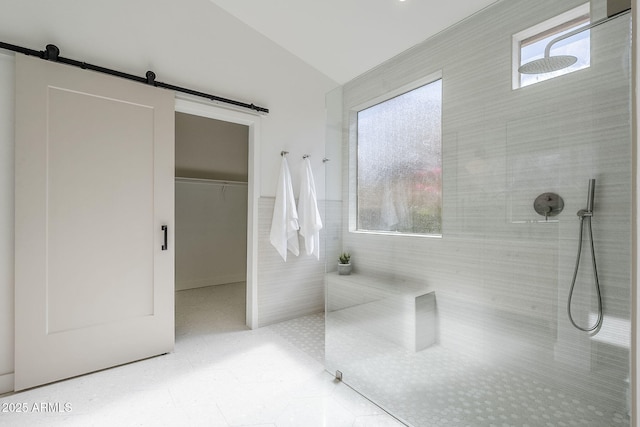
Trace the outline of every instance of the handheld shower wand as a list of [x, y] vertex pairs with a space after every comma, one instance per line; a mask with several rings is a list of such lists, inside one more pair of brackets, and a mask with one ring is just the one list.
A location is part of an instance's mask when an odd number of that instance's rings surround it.
[[586, 217], [590, 219], [593, 215], [594, 195], [595, 191], [595, 179], [590, 179], [589, 182], [587, 201], [587, 205], [586, 209], [582, 209], [577, 212], [577, 216], [580, 218], [581, 222]]
[[[580, 220], [580, 226], [577, 255], [575, 267], [567, 303], [567, 310], [569, 319], [573, 326], [582, 331], [587, 332], [597, 331], [602, 326], [603, 316], [602, 299], [597, 271], [591, 220], [593, 216], [595, 185], [595, 179], [590, 179], [589, 183], [587, 201], [587, 208], [579, 210], [577, 214]], [[581, 327], [575, 322], [572, 315], [571, 306], [572, 299], [578, 271], [580, 262], [583, 238], [583, 232], [585, 224], [585, 219], [588, 226], [594, 280], [598, 304], [598, 317], [596, 323], [590, 327]]]
[[587, 211], [591, 213], [593, 212], [594, 199], [595, 187], [595, 179], [590, 179], [589, 182], [588, 192], [587, 205]]

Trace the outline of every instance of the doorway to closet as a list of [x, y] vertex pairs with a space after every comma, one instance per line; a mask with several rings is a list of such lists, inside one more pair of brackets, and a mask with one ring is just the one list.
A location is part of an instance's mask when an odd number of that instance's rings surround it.
[[[206, 333], [212, 330], [244, 329], [246, 316], [248, 188], [249, 127], [245, 125], [181, 112], [175, 112], [175, 250], [176, 336], [180, 336], [183, 331]], [[223, 301], [224, 310], [215, 309]]]

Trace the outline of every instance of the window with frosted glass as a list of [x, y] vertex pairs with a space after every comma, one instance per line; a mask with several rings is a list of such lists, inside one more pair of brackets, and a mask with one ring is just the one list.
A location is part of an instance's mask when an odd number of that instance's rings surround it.
[[442, 155], [441, 132], [442, 102], [442, 80], [440, 79], [358, 112], [357, 117], [357, 231], [436, 235], [440, 235], [442, 231]]

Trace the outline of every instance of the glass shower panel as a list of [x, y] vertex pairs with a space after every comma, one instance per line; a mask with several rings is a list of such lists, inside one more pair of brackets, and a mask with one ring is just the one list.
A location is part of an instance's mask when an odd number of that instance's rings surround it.
[[342, 161], [343, 155], [342, 150], [342, 87], [338, 87], [326, 95], [325, 99], [326, 105], [325, 156], [324, 160], [325, 168], [325, 179], [324, 222], [323, 234], [324, 238], [324, 250], [326, 262], [325, 267], [326, 272], [336, 271], [339, 256], [342, 251], [341, 219], [343, 206], [342, 202], [343, 194], [342, 181], [343, 166]]
[[[595, 426], [630, 426], [631, 212], [631, 140], [630, 15], [625, 13], [590, 30], [591, 62], [589, 68], [512, 91], [510, 36], [580, 5], [581, 1], [514, 0], [498, 3], [356, 79], [329, 96], [342, 102], [328, 104], [333, 125], [341, 128], [341, 192], [333, 214], [334, 250], [351, 252], [352, 275], [337, 275], [334, 260], [327, 258], [325, 369], [409, 426], [517, 426], [570, 425]], [[355, 231], [356, 204], [357, 112], [360, 105], [442, 69], [443, 100], [442, 113], [442, 237], [392, 235]], [[593, 273], [589, 232], [580, 235], [581, 220], [576, 213], [587, 208], [587, 194], [591, 178], [596, 182], [592, 218], [593, 240], [604, 315], [602, 326], [590, 334], [576, 329], [568, 318], [568, 301], [574, 272], [576, 276], [571, 308], [573, 318], [578, 325], [594, 325], [598, 316], [598, 300]], [[537, 213], [533, 206], [538, 195], [555, 193], [564, 201], [564, 209], [551, 217]], [[591, 1], [592, 22], [604, 18], [606, 1]], [[579, 243], [583, 244], [577, 274], [575, 268]], [[327, 184], [337, 188], [335, 177], [327, 174]], [[327, 146], [335, 151], [336, 139], [328, 139]]]

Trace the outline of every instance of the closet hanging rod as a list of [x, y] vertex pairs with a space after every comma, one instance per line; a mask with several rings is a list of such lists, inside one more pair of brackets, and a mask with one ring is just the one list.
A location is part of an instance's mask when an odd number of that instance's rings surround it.
[[186, 183], [207, 184], [213, 185], [234, 186], [247, 186], [248, 184], [247, 182], [237, 181], [220, 180], [200, 178], [174, 177], [176, 182]]
[[44, 51], [39, 51], [3, 42], [0, 41], [0, 48], [20, 53], [31, 56], [35, 56], [45, 60], [62, 63], [69, 65], [127, 79], [161, 88], [167, 89], [209, 99], [209, 100], [228, 104], [253, 110], [262, 113], [269, 113], [269, 109], [251, 104], [245, 103], [190, 89], [161, 82], [155, 80], [156, 76], [153, 71], [146, 71], [146, 77], [142, 77], [87, 63], [59, 56], [60, 51], [57, 46], [50, 44], [47, 45]]

